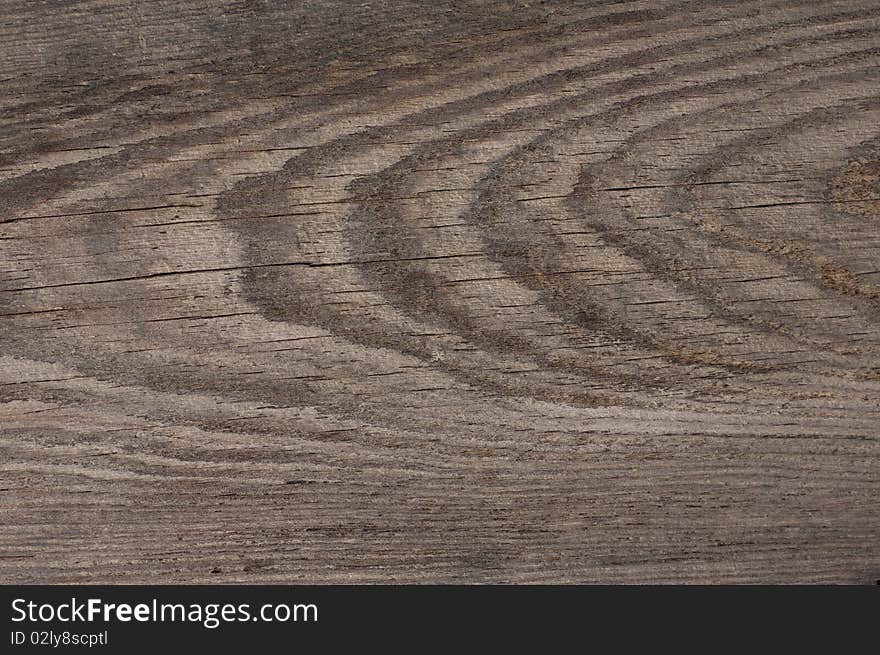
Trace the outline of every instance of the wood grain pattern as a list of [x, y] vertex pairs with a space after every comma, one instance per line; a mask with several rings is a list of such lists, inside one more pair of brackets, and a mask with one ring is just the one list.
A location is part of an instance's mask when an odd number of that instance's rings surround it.
[[876, 0], [491, 1], [487, 0], [260, 1], [4, 0], [0, 3], [0, 516], [0, 575], [5, 582], [872, 582], [880, 576], [880, 129], [880, 6]]

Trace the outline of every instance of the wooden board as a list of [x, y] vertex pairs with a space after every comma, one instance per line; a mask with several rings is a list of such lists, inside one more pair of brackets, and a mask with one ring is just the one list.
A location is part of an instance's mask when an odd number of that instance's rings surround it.
[[480, 1], [58, 1], [3, 0], [0, 9], [0, 571], [3, 582], [872, 582], [880, 576], [880, 420], [880, 7], [876, 1]]

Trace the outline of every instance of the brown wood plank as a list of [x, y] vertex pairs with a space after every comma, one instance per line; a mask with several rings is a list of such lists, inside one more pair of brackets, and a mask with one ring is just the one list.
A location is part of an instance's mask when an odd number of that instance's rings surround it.
[[43, 3], [6, 0], [0, 5], [0, 517], [0, 577], [6, 582], [872, 582], [880, 576], [880, 420], [880, 23], [877, 0], [510, 1], [314, 0], [308, 2], [75, 0]]

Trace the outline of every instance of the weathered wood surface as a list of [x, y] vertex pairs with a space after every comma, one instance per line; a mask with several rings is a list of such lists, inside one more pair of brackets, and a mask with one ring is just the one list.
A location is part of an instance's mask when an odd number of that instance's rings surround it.
[[675, 581], [870, 582], [880, 576], [880, 420], [880, 6], [877, 1], [488, 1], [60, 1], [0, 1], [0, 522], [0, 578], [7, 582]]

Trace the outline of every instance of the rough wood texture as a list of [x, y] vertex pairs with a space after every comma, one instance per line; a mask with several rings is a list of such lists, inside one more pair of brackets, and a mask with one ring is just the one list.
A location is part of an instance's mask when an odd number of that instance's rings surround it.
[[5, 582], [348, 582], [352, 581], [871, 582], [880, 576], [880, 129], [880, 8], [877, 1], [653, 1], [375, 0], [243, 1], [1, 0], [0, 5], [0, 449], [0, 575]]

